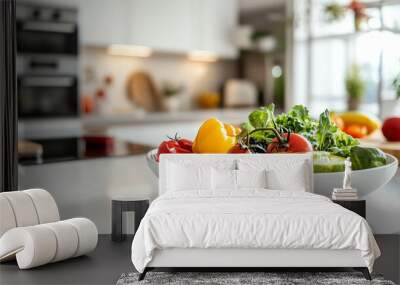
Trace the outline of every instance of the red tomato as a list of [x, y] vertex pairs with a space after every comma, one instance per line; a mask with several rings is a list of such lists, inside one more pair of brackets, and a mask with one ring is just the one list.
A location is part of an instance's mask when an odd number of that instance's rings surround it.
[[159, 158], [160, 154], [167, 153], [178, 153], [182, 154], [187, 153], [192, 153], [191, 148], [190, 150], [186, 149], [181, 146], [180, 145], [177, 140], [167, 140], [169, 141], [164, 141], [159, 145], [157, 155], [157, 159], [155, 160], [159, 161]]
[[187, 139], [180, 139], [177, 141], [180, 147], [189, 151], [192, 152], [192, 148], [193, 142]]
[[[273, 139], [272, 143], [269, 144], [267, 149], [267, 153], [287, 152], [290, 153], [304, 152], [308, 152], [313, 151], [312, 146], [308, 140], [304, 137], [301, 135], [294, 133], [290, 133], [289, 140], [287, 144], [288, 145], [279, 145], [279, 142], [277, 138]], [[288, 134], [286, 133], [281, 136], [286, 139], [288, 138]]]
[[385, 137], [388, 141], [400, 141], [400, 117], [392, 117], [385, 120], [383, 125], [382, 128], [382, 132]]
[[243, 153], [250, 153], [249, 149], [242, 148], [240, 144], [236, 144], [236, 145], [232, 147], [229, 151], [229, 153], [238, 153], [236, 154]]
[[362, 125], [355, 124], [351, 124], [345, 128], [345, 132], [354, 138], [361, 138], [365, 137], [368, 133], [368, 129], [366, 126]]

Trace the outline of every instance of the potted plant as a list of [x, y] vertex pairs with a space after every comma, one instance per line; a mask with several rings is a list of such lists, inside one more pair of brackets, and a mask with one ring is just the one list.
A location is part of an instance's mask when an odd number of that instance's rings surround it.
[[348, 109], [351, 110], [356, 110], [358, 109], [365, 92], [365, 83], [361, 75], [361, 72], [359, 66], [355, 64], [353, 64], [347, 74], [345, 80], [345, 86], [347, 94], [348, 104]]
[[262, 30], [257, 30], [253, 32], [252, 37], [252, 41], [257, 50], [261, 51], [262, 52], [272, 52], [277, 46], [277, 41], [275, 37], [271, 35], [270, 34], [269, 32]]
[[164, 96], [167, 109], [170, 112], [179, 110], [179, 109], [181, 105], [181, 96], [180, 96], [184, 89], [183, 85], [172, 82], [164, 82], [162, 85], [162, 92]]
[[345, 17], [346, 13], [346, 7], [341, 5], [337, 3], [331, 3], [327, 5], [326, 5], [324, 9], [324, 11], [327, 17], [327, 20], [330, 22], [338, 21], [343, 19]]
[[400, 97], [400, 71], [397, 76], [393, 79], [392, 84], [391, 84], [394, 89], [395, 94], [395, 98], [382, 101], [382, 108], [381, 113], [383, 117], [386, 117], [391, 116], [396, 114], [396, 111], [399, 105]]
[[395, 78], [392, 83], [393, 86], [395, 90], [396, 96], [396, 100], [400, 99], [400, 71], [399, 73]]

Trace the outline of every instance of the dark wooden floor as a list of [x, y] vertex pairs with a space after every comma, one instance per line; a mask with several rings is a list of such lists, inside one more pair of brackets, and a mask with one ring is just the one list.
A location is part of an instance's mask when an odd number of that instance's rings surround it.
[[115, 243], [111, 241], [111, 236], [99, 236], [99, 241], [96, 250], [87, 256], [83, 256], [72, 259], [27, 270], [19, 270], [15, 262], [4, 263], [0, 265], [0, 285], [23, 284], [81, 284], [115, 284], [122, 273], [135, 271], [130, 258], [131, 244], [131, 239], [125, 241], [120, 243]]
[[[73, 259], [28, 270], [19, 270], [15, 262], [4, 263], [0, 265], [0, 285], [23, 284], [107, 284], [115, 284], [121, 274], [125, 272], [130, 272], [135, 271], [130, 259], [130, 253], [131, 239], [118, 243], [111, 242], [110, 236], [100, 236], [98, 245], [96, 250], [88, 256], [80, 257]], [[400, 264], [400, 235], [378, 235], [376, 238], [382, 252], [382, 257], [377, 260], [375, 264], [375, 272], [384, 274], [385, 278], [393, 281], [399, 284]]]

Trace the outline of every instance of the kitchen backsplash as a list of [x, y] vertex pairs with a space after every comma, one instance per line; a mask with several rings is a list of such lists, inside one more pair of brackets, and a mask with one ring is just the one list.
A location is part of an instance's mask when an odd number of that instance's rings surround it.
[[221, 60], [214, 62], [197, 62], [189, 60], [183, 55], [177, 55], [155, 54], [147, 58], [131, 57], [109, 55], [105, 48], [92, 48], [86, 47], [81, 49], [80, 60], [80, 92], [81, 96], [94, 94], [104, 78], [109, 75], [113, 78], [112, 83], [107, 89], [106, 94], [107, 105], [108, 110], [102, 111], [108, 114], [114, 114], [130, 112], [136, 108], [133, 105], [127, 98], [126, 86], [129, 75], [136, 71], [146, 71], [151, 75], [156, 85], [160, 90], [162, 82], [170, 82], [178, 84], [183, 84], [184, 88], [181, 98], [181, 109], [186, 110], [196, 107], [196, 96], [203, 91], [219, 91], [221, 87], [227, 79], [236, 77], [236, 61], [230, 60]]

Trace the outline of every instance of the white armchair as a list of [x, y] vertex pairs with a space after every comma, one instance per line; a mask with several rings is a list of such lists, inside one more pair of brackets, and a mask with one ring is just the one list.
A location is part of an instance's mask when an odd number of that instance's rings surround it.
[[8, 192], [0, 193], [0, 262], [16, 258], [18, 265], [20, 269], [26, 269], [83, 255], [95, 249], [97, 244], [98, 234], [95, 224], [91, 221], [85, 218], [77, 218], [61, 221], [56, 203], [50, 193], [42, 189], [29, 189], [31, 190]]

